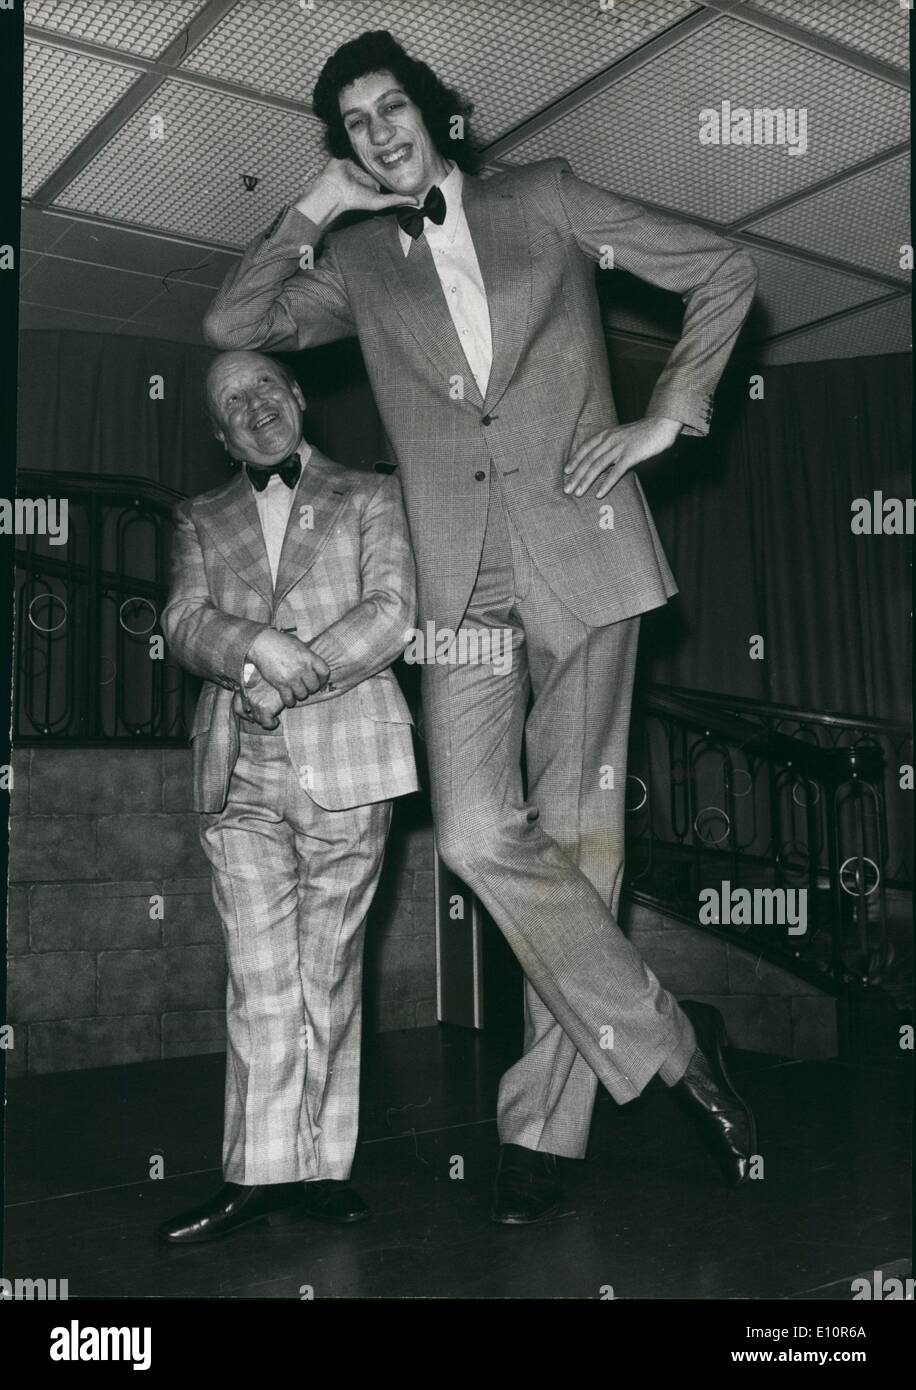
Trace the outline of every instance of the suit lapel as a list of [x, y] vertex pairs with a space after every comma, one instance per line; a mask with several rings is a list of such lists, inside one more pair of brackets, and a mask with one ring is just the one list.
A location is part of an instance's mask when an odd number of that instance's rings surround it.
[[373, 226], [385, 268], [384, 281], [392, 301], [402, 321], [421, 349], [430, 358], [446, 389], [451, 378], [458, 375], [465, 378], [465, 397], [470, 396], [477, 405], [482, 405], [482, 400], [447, 307], [431, 252], [424, 238], [418, 239], [405, 257], [401, 246], [396, 218], [389, 216], [378, 220]]
[[210, 504], [208, 518], [209, 529], [215, 543], [227, 562], [243, 582], [263, 596], [268, 603], [272, 603], [273, 589], [268, 558], [257, 508], [252, 490], [242, 469], [223, 495]]
[[506, 180], [499, 175], [487, 180], [465, 176], [463, 187], [464, 208], [486, 291], [490, 318], [493, 356], [484, 407], [489, 410], [503, 395], [513, 375], [526, 338], [532, 291], [531, 260], [521, 200], [506, 186]]
[[273, 600], [276, 605], [301, 580], [313, 565], [332, 532], [337, 517], [349, 498], [357, 480], [350, 477], [312, 446], [310, 458], [304, 469], [293, 500], [278, 566], [277, 579]]

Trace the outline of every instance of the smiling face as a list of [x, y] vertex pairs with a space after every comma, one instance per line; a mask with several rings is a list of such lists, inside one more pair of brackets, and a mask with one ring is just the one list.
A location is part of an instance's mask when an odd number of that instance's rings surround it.
[[448, 173], [448, 166], [434, 146], [420, 110], [390, 72], [378, 72], [361, 77], [341, 90], [339, 99], [341, 115], [357, 160], [368, 173], [391, 192], [413, 196], [424, 195], [434, 183], [440, 183]]
[[208, 372], [206, 392], [215, 434], [232, 457], [255, 466], [268, 466], [283, 460], [294, 452], [302, 437], [302, 420], [306, 402], [297, 383], [288, 381], [282, 365], [256, 352], [229, 352], [216, 359]]

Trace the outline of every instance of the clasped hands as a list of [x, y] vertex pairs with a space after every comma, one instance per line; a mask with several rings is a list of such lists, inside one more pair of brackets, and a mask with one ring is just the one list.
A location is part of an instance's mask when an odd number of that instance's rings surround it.
[[330, 674], [327, 664], [303, 642], [291, 634], [269, 628], [258, 634], [246, 657], [255, 667], [257, 676], [234, 695], [232, 708], [236, 714], [267, 729], [277, 729], [279, 712], [285, 707], [289, 708], [317, 693], [327, 684]]

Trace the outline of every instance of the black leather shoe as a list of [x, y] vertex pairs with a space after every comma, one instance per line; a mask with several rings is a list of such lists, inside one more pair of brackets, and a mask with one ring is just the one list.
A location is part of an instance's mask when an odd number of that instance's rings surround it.
[[749, 1182], [749, 1160], [758, 1151], [755, 1119], [749, 1107], [736, 1090], [726, 1070], [723, 1054], [726, 1038], [724, 1020], [718, 1010], [709, 1005], [686, 1000], [681, 1006], [694, 1028], [698, 1045], [683, 1076], [672, 1089], [698, 1119], [728, 1182], [735, 1188]]
[[535, 1151], [513, 1144], [502, 1144], [493, 1189], [490, 1210], [490, 1219], [499, 1224], [526, 1224], [539, 1220], [556, 1210], [564, 1195], [558, 1179], [556, 1155]]
[[168, 1244], [179, 1245], [202, 1243], [224, 1238], [253, 1223], [266, 1220], [275, 1225], [285, 1220], [300, 1198], [302, 1185], [298, 1183], [273, 1184], [258, 1186], [244, 1186], [227, 1182], [213, 1197], [199, 1206], [183, 1213], [171, 1221], [164, 1222], [157, 1229], [158, 1238]]
[[294, 1213], [296, 1217], [305, 1216], [333, 1225], [350, 1225], [368, 1220], [371, 1214], [368, 1206], [347, 1180], [311, 1180], [299, 1185], [299, 1199]]

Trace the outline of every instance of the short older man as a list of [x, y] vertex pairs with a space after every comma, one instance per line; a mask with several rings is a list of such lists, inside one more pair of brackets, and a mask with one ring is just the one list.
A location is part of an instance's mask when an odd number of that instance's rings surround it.
[[206, 379], [207, 402], [216, 435], [241, 467], [227, 484], [177, 506], [171, 594], [161, 620], [169, 644], [183, 666], [206, 679], [192, 727], [195, 808], [205, 814], [201, 838], [212, 867], [214, 896], [224, 928], [229, 971], [227, 1007], [228, 1050], [223, 1151], [224, 1186], [211, 1200], [159, 1227], [160, 1237], [172, 1245], [210, 1241], [259, 1220], [299, 1212], [338, 1224], [366, 1219], [368, 1208], [348, 1182], [357, 1137], [363, 929], [377, 883], [395, 797], [417, 789], [409, 711], [390, 668], [415, 620], [415, 575], [399, 484], [394, 476], [353, 472], [330, 461], [303, 440], [304, 397], [282, 364], [252, 351], [217, 356]]

